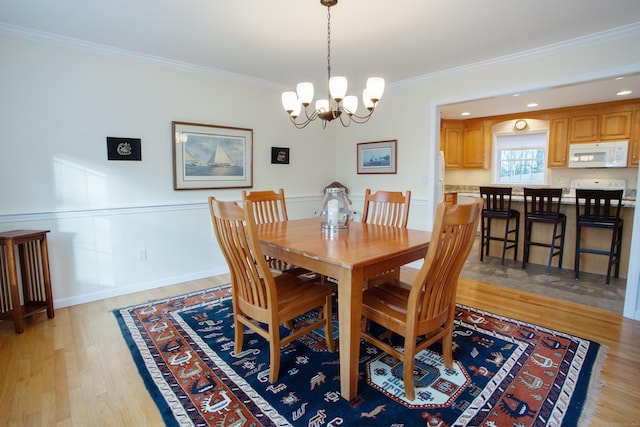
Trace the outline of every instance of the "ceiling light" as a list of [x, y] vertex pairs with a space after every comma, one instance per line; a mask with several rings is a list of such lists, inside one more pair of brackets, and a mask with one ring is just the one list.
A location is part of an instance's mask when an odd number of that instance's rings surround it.
[[[327, 122], [339, 118], [342, 125], [346, 127], [353, 123], [365, 123], [371, 116], [384, 91], [385, 83], [384, 79], [379, 77], [370, 77], [367, 81], [366, 87], [363, 91], [363, 102], [369, 114], [362, 116], [356, 114], [358, 106], [358, 97], [351, 95], [347, 96], [347, 78], [342, 76], [331, 76], [330, 21], [331, 15], [330, 7], [337, 5], [338, 0], [320, 0], [320, 4], [327, 7], [327, 75], [328, 91], [327, 98], [316, 100], [315, 107], [310, 113], [308, 109], [313, 99], [314, 91], [313, 83], [307, 82], [298, 83], [295, 91], [287, 91], [282, 93], [282, 103], [292, 122], [299, 130], [318, 118], [322, 119], [322, 127], [325, 128]], [[297, 121], [303, 109], [305, 117]]]
[[632, 93], [632, 91], [630, 90], [624, 90], [616, 93], [618, 94], [616, 95], [621, 96], [628, 95]]
[[536, 103], [531, 103], [527, 104], [527, 107], [536, 107], [540, 104]]
[[468, 112], [463, 112], [462, 111], [461, 116], [468, 116], [472, 113]]

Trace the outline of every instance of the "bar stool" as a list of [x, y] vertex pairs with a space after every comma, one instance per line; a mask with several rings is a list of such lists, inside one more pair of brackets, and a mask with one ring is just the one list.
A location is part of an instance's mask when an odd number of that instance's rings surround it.
[[[513, 259], [517, 260], [519, 234], [520, 216], [520, 211], [511, 208], [511, 204], [512, 188], [506, 187], [500, 187], [480, 186], [480, 194], [484, 201], [484, 206], [482, 212], [482, 220], [481, 241], [480, 260], [483, 261], [484, 254], [489, 255], [490, 246], [491, 240], [502, 241], [502, 251], [501, 264], [504, 264], [505, 255], [508, 249], [514, 249], [514, 255]], [[500, 236], [493, 236], [491, 233], [491, 223], [493, 219], [499, 219], [505, 222], [504, 234]], [[511, 228], [512, 219], [515, 219], [515, 224]]]
[[[524, 188], [525, 206], [525, 218], [524, 251], [522, 266], [524, 269], [529, 259], [530, 246], [534, 246], [545, 247], [549, 248], [549, 259], [547, 269], [547, 274], [550, 274], [552, 261], [554, 256], [558, 255], [558, 268], [562, 268], [562, 263], [566, 226], [566, 215], [560, 212], [560, 205], [562, 194], [562, 188], [537, 189]], [[534, 223], [548, 224], [553, 225], [553, 230], [550, 242], [532, 241], [532, 227]]]
[[[609, 256], [606, 279], [606, 284], [610, 284], [611, 270], [615, 263], [615, 278], [619, 277], [620, 258], [623, 230], [623, 221], [620, 217], [622, 204], [623, 190], [585, 190], [576, 189], [576, 242], [574, 271], [576, 280], [579, 278], [580, 253], [587, 253]], [[581, 232], [583, 227], [590, 227], [608, 229], [612, 231], [610, 246], [608, 250], [583, 248], [581, 244]]]

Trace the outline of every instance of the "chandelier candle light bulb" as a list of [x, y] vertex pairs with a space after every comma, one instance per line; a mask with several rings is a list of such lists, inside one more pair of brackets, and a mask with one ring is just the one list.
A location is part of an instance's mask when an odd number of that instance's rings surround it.
[[[347, 96], [348, 80], [343, 76], [331, 76], [330, 21], [331, 13], [331, 7], [337, 4], [339, 0], [320, 0], [320, 4], [327, 7], [327, 80], [329, 99], [316, 100], [315, 109], [309, 112], [308, 108], [311, 104], [314, 94], [313, 84], [309, 82], [302, 82], [297, 84], [296, 91], [287, 91], [282, 93], [282, 103], [285, 110], [288, 114], [292, 123], [299, 129], [306, 127], [309, 123], [319, 118], [322, 122], [322, 127], [325, 128], [327, 122], [339, 118], [342, 125], [347, 128], [352, 122], [361, 124], [369, 120], [384, 91], [385, 85], [384, 79], [380, 77], [372, 77], [367, 80], [366, 87], [363, 91], [363, 102], [368, 114], [361, 116], [357, 114], [358, 100], [356, 96], [351, 95]], [[298, 121], [303, 109], [305, 117]]]

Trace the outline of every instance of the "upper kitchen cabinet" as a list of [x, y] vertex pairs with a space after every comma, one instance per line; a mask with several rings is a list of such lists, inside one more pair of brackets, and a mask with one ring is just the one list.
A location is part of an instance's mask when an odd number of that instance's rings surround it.
[[640, 108], [634, 111], [633, 119], [632, 134], [632, 138], [630, 139], [628, 157], [628, 162], [629, 166], [634, 167], [638, 167], [640, 159]]
[[601, 116], [600, 140], [606, 141], [627, 140], [631, 137], [632, 111], [630, 110], [626, 111], [607, 113], [603, 113]]
[[440, 148], [444, 155], [445, 168], [449, 169], [462, 168], [463, 126], [463, 122], [456, 120], [442, 120], [441, 127], [441, 139]]
[[549, 137], [548, 156], [548, 160], [547, 164], [549, 168], [562, 168], [567, 167], [567, 159], [569, 148], [569, 117], [553, 119], [550, 122]]
[[449, 169], [470, 168], [487, 168], [487, 154], [489, 147], [490, 136], [485, 135], [485, 127], [480, 122], [457, 120], [442, 120], [441, 125], [441, 141], [440, 146], [444, 154], [445, 168]]
[[622, 109], [613, 107], [608, 112], [606, 107], [598, 108], [601, 112], [585, 115], [579, 115], [571, 117], [570, 130], [570, 143], [587, 143], [601, 141], [609, 141], [628, 140], [631, 136], [632, 119], [633, 113], [631, 108]]
[[599, 114], [590, 114], [587, 115], [572, 117], [570, 123], [570, 143], [593, 142], [598, 140], [599, 130]]
[[477, 126], [465, 127], [463, 133], [463, 145], [462, 156], [463, 154], [462, 164], [464, 168], [486, 168], [486, 160], [487, 146], [484, 131], [484, 126]]

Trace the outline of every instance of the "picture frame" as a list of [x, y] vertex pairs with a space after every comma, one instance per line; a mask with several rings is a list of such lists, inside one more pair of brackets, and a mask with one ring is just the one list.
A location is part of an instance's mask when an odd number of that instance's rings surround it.
[[249, 188], [253, 186], [253, 129], [174, 121], [172, 125], [173, 139], [173, 156], [174, 190], [187, 190], [237, 188]]
[[290, 149], [287, 147], [271, 147], [271, 164], [290, 164]]
[[141, 138], [110, 137], [106, 137], [107, 145], [107, 160], [130, 161], [141, 161]]
[[397, 140], [387, 140], [383, 141], [357, 143], [357, 174], [397, 174]]

